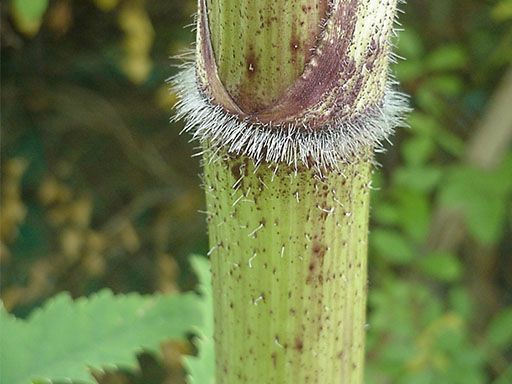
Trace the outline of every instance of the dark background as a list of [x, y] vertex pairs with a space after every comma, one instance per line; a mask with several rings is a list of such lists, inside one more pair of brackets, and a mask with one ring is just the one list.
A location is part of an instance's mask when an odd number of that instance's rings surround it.
[[[164, 81], [176, 71], [170, 58], [191, 46], [194, 37], [190, 27], [196, 1], [162, 0], [155, 1], [133, 0], [10, 0], [1, 3], [1, 217], [0, 226], [1, 299], [8, 310], [23, 317], [49, 297], [64, 289], [77, 298], [108, 286], [116, 292], [169, 292], [189, 289], [195, 285], [186, 260], [190, 253], [205, 254], [208, 248], [201, 190], [199, 160], [187, 135], [179, 135], [182, 125], [169, 123], [175, 98]], [[411, 128], [398, 130], [386, 154], [377, 156], [383, 167], [375, 170], [371, 221], [367, 383], [442, 384], [512, 383], [512, 151], [512, 2], [471, 0], [411, 0], [400, 8], [407, 12], [400, 18], [405, 30], [400, 36], [397, 53], [408, 59], [392, 66], [415, 110], [409, 117]], [[141, 354], [141, 373], [113, 372], [98, 378], [104, 383], [183, 383], [180, 354], [191, 349], [184, 343], [164, 343], [163, 359]]]

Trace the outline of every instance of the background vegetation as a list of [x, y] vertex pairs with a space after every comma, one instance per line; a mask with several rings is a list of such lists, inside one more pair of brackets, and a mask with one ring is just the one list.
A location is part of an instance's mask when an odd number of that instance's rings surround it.
[[[63, 290], [78, 298], [108, 286], [115, 292], [171, 292], [193, 288], [196, 282], [187, 262], [188, 254], [208, 252], [198, 160], [191, 157], [195, 149], [186, 136], [179, 136], [180, 126], [167, 123], [175, 100], [164, 80], [174, 73], [170, 58], [190, 46], [194, 36], [189, 27], [195, 7], [194, 0], [90, 0], [12, 0], [1, 3], [1, 107], [1, 297], [5, 308], [23, 318], [48, 298]], [[410, 0], [401, 19], [405, 29], [398, 42], [398, 54], [408, 58], [393, 67], [405, 91], [412, 95], [411, 129], [398, 131], [386, 154], [377, 156], [383, 167], [375, 171], [371, 229], [367, 383], [507, 384], [512, 382], [512, 139], [512, 0]], [[183, 383], [182, 353], [193, 353], [193, 347], [187, 342], [162, 343], [162, 355], [140, 354], [140, 372], [116, 371], [96, 375], [101, 383]]]

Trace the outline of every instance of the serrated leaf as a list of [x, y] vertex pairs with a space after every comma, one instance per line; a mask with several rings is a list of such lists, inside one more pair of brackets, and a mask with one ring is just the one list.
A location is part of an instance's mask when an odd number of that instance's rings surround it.
[[199, 279], [199, 289], [202, 299], [199, 306], [202, 322], [195, 329], [197, 336], [194, 342], [199, 351], [197, 356], [189, 356], [185, 358], [184, 365], [188, 372], [187, 382], [190, 384], [214, 384], [215, 380], [215, 363], [213, 333], [213, 306], [211, 280], [210, 263], [206, 258], [198, 256], [191, 257], [191, 264]]
[[3, 306], [0, 310], [1, 329], [0, 334], [1, 355], [0, 360], [0, 382], [12, 384], [27, 384], [35, 380], [49, 382], [54, 381], [73, 380], [88, 383], [95, 383], [90, 375], [88, 367], [100, 370], [107, 368], [121, 367], [131, 369], [137, 367], [136, 354], [142, 350], [158, 351], [161, 342], [170, 339], [183, 339], [191, 329], [201, 323], [197, 295], [193, 294], [143, 296], [133, 293], [125, 295], [114, 295], [110, 290], [104, 290], [87, 298], [81, 298], [73, 301], [67, 293], [60, 294], [51, 299], [41, 308], [34, 311], [27, 320], [18, 319], [6, 312]]

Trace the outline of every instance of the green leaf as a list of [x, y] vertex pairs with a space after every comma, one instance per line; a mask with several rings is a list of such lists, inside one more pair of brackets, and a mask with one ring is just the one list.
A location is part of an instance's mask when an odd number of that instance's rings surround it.
[[512, 365], [511, 365], [507, 368], [506, 368], [505, 372], [504, 372], [491, 384], [510, 384], [512, 381]]
[[375, 229], [370, 236], [370, 240], [374, 250], [378, 256], [382, 257], [389, 262], [395, 264], [405, 264], [409, 262], [414, 258], [414, 254], [412, 248], [405, 238], [397, 232], [395, 231], [379, 229]]
[[436, 90], [429, 86], [428, 82], [426, 83], [422, 83], [418, 88], [416, 92], [415, 99], [416, 104], [422, 109], [428, 113], [439, 118], [440, 118], [445, 107], [444, 103], [440, 98]]
[[511, 307], [502, 311], [495, 316], [491, 322], [487, 330], [487, 341], [495, 347], [499, 349], [507, 348], [512, 346], [512, 307]]
[[450, 253], [442, 252], [436, 252], [425, 257], [419, 262], [419, 266], [422, 272], [428, 276], [441, 281], [448, 282], [453, 282], [459, 279], [462, 274], [462, 266], [456, 256]]
[[408, 120], [413, 132], [419, 133], [428, 136], [435, 137], [435, 135], [441, 128], [440, 122], [431, 115], [417, 111], [414, 111], [409, 115]]
[[411, 239], [419, 243], [423, 242], [426, 235], [429, 229], [431, 217], [431, 204], [427, 194], [420, 191], [408, 188], [398, 187], [393, 191], [395, 198], [399, 219], [398, 224], [404, 234], [405, 234]]
[[442, 119], [438, 118], [435, 118], [433, 114], [427, 114], [416, 111], [409, 115], [408, 121], [412, 128], [412, 132], [423, 135], [428, 136], [435, 141], [437, 145], [453, 156], [459, 157], [464, 153], [465, 147], [464, 141], [462, 140], [452, 132], [450, 130], [443, 127], [444, 123]]
[[425, 163], [431, 157], [435, 150], [435, 144], [432, 138], [426, 135], [417, 135], [409, 139], [402, 143], [401, 148], [401, 152], [404, 158], [405, 162], [409, 165], [415, 166], [419, 166]]
[[406, 61], [400, 61], [395, 65], [394, 69], [397, 77], [401, 83], [405, 83], [412, 82], [420, 78], [425, 72], [423, 67], [419, 61], [412, 61], [408, 60]]
[[469, 231], [483, 244], [493, 244], [502, 236], [506, 217], [506, 210], [512, 188], [512, 160], [508, 159], [497, 170], [490, 172], [468, 167], [455, 167], [448, 173], [441, 192], [440, 199], [443, 204], [461, 209], [464, 213]]
[[47, 0], [13, 0], [12, 7], [13, 18], [19, 30], [29, 36], [35, 35], [38, 31], [42, 22], [43, 16], [47, 9], [49, 1]]
[[439, 182], [442, 175], [442, 171], [440, 168], [431, 166], [418, 166], [416, 167], [400, 167], [396, 169], [393, 175], [393, 180], [396, 185], [404, 187], [404, 186], [420, 192], [430, 192]]
[[211, 281], [210, 264], [206, 258], [198, 256], [192, 256], [191, 263], [199, 279], [199, 289], [202, 300], [200, 301], [199, 308], [201, 315], [202, 322], [197, 326], [195, 330], [197, 337], [194, 342], [199, 351], [197, 356], [189, 356], [185, 358], [184, 365], [188, 372], [188, 383], [193, 384], [213, 384], [215, 380], [215, 364], [213, 334], [213, 307]]
[[400, 33], [398, 40], [398, 52], [409, 60], [412, 59], [421, 59], [424, 54], [424, 46], [419, 34], [412, 29], [409, 28]]
[[449, 44], [439, 48], [429, 55], [426, 62], [428, 68], [432, 71], [440, 71], [453, 70], [463, 68], [467, 64], [468, 58], [467, 54], [464, 51], [461, 46], [453, 44]]
[[495, 5], [494, 6], [491, 14], [494, 19], [501, 22], [505, 21], [510, 20], [512, 19], [512, 0], [501, 0], [500, 2]]
[[439, 75], [430, 77], [425, 83], [429, 88], [433, 90], [440, 95], [448, 97], [455, 97], [460, 95], [463, 91], [464, 85], [461, 79], [457, 76], [447, 74], [449, 75]]
[[13, 7], [26, 19], [32, 21], [37, 21], [41, 19], [45, 12], [48, 7], [49, 0], [13, 0]]
[[465, 148], [464, 141], [455, 134], [447, 129], [440, 129], [436, 134], [435, 138], [438, 145], [445, 151], [449, 154], [456, 157], [460, 157], [464, 154]]
[[376, 205], [376, 209], [373, 212], [373, 217], [379, 224], [384, 225], [393, 225], [398, 223], [400, 219], [400, 213], [397, 208], [395, 204], [391, 204], [386, 202], [381, 203]]
[[95, 383], [87, 368], [92, 368], [100, 370], [118, 367], [132, 369], [137, 367], [136, 353], [142, 350], [158, 352], [160, 343], [168, 339], [183, 339], [193, 326], [200, 324], [201, 314], [198, 308], [198, 296], [193, 294], [141, 296], [135, 293], [117, 296], [108, 290], [104, 290], [87, 298], [81, 298], [73, 301], [67, 293], [62, 293], [49, 300], [43, 307], [34, 311], [27, 320], [18, 319], [7, 313], [3, 307], [0, 310], [0, 343], [2, 350], [0, 358], [1, 371], [0, 382], [12, 384], [26, 384], [35, 380], [48, 382], [73, 380], [88, 383]]
[[457, 314], [465, 319], [470, 319], [474, 311], [472, 298], [466, 289], [462, 286], [456, 286], [450, 290], [449, 295], [450, 308], [452, 308]]

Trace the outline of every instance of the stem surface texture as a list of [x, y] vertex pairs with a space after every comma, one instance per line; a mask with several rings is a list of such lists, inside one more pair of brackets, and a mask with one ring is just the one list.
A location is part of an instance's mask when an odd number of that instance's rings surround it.
[[302, 384], [311, 383], [334, 384], [357, 384], [362, 382], [364, 354], [364, 332], [367, 277], [366, 267], [370, 163], [363, 161], [344, 167], [344, 175], [332, 173], [322, 179], [310, 171], [296, 173], [285, 167], [275, 171], [263, 166], [255, 170], [252, 162], [246, 159], [224, 158], [205, 163], [205, 172], [214, 292], [214, 299], [217, 384]]
[[214, 300], [214, 331], [216, 355], [216, 384], [363, 384], [365, 313], [367, 290], [367, 246], [370, 176], [373, 150], [401, 123], [406, 106], [404, 95], [394, 90], [394, 82], [388, 75], [389, 41], [398, 0], [198, 0], [196, 59], [173, 81], [179, 96], [178, 118], [186, 118], [186, 127], [202, 143]]

